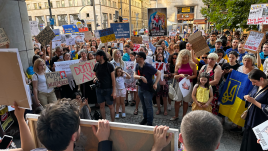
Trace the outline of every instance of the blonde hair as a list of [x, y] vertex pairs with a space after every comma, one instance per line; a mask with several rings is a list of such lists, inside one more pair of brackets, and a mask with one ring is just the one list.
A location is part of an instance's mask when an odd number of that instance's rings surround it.
[[[123, 70], [124, 66], [124, 61], [122, 60], [122, 56], [120, 60], [119, 58], [120, 66]], [[121, 55], [121, 53], [119, 49], [115, 49], [112, 54], [112, 58], [114, 59], [115, 54], [117, 51], [120, 52]]]
[[247, 54], [247, 55], [244, 56], [242, 61], [244, 61], [244, 59], [251, 59], [252, 60], [252, 64], [253, 66], [256, 62], [256, 61], [255, 57], [252, 56]]
[[212, 58], [216, 60], [218, 60], [218, 56], [217, 53], [211, 53], [206, 57], [208, 58]]
[[[35, 60], [33, 69], [34, 71], [34, 72], [38, 73], [39, 71], [39, 66], [42, 61], [45, 65], [45, 61], [43, 59], [39, 58], [36, 60]], [[46, 70], [47, 69], [44, 69], [44, 73]]]
[[177, 58], [176, 62], [176, 66], [180, 66], [182, 63], [182, 57], [187, 56], [185, 55], [189, 56], [189, 62], [192, 62], [192, 57], [190, 51], [186, 49], [184, 49], [180, 51]]

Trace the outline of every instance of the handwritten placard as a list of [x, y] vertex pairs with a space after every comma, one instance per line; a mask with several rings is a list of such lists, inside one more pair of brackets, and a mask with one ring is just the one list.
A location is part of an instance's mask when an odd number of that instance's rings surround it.
[[131, 41], [135, 44], [142, 44], [142, 37], [139, 37], [131, 36]]
[[91, 31], [85, 31], [87, 32], [83, 32], [85, 37], [85, 40], [89, 40], [93, 39], [93, 37]]
[[48, 88], [53, 88], [58, 86], [59, 85], [65, 85], [69, 84], [68, 81], [67, 75], [65, 71], [60, 71], [58, 72], [53, 72], [45, 73], [46, 80]]
[[251, 52], [256, 53], [257, 48], [261, 45], [262, 42], [265, 38], [265, 33], [260, 32], [256, 31], [253, 31], [253, 30], [249, 32], [249, 36], [247, 38], [246, 42], [244, 46], [244, 49]]
[[37, 36], [36, 38], [41, 45], [42, 43], [42, 46], [45, 46], [50, 43], [51, 40], [56, 36], [54, 32], [53, 32], [49, 26], [45, 26], [47, 27], [41, 31]]
[[256, 24], [254, 25], [261, 24], [268, 24], [268, 4], [252, 4], [250, 9], [249, 16], [247, 22], [247, 24]]
[[202, 33], [201, 31], [197, 31], [197, 32], [191, 35], [188, 39], [189, 43], [192, 44], [192, 48], [194, 51], [197, 57], [198, 57], [210, 51], [210, 50], [207, 44], [206, 43], [205, 39], [203, 38]]
[[149, 43], [149, 36], [145, 35], [142, 35], [142, 42], [145, 43]]
[[70, 64], [71, 71], [75, 80], [76, 84], [79, 85], [87, 82], [92, 80], [93, 79], [95, 74], [94, 74], [93, 70], [96, 63], [96, 60], [95, 59], [93, 60], [88, 61], [75, 64], [71, 65]]
[[1, 47], [5, 45], [10, 43], [10, 42], [3, 28], [0, 28], [0, 47]]

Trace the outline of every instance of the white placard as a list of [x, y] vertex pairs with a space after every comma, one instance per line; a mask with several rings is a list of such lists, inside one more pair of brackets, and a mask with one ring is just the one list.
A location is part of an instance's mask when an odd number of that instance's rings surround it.
[[52, 49], [54, 49], [58, 46], [61, 46], [61, 40], [53, 40], [52, 43]]
[[267, 150], [268, 148], [268, 120], [259, 125], [253, 128], [253, 131], [257, 138], [258, 139], [260, 139], [260, 144], [263, 150]]
[[76, 42], [84, 42], [84, 33], [72, 33], [72, 38], [74, 38]]
[[189, 79], [186, 78], [182, 79], [179, 83], [179, 87], [182, 93], [183, 97], [185, 97], [190, 93], [191, 89], [191, 84]]
[[37, 36], [40, 32], [40, 30], [38, 28], [38, 22], [36, 21], [29, 21], [31, 31], [31, 35], [33, 36]]
[[66, 45], [75, 45], [75, 39], [73, 38], [68, 38], [70, 39], [66, 39]]

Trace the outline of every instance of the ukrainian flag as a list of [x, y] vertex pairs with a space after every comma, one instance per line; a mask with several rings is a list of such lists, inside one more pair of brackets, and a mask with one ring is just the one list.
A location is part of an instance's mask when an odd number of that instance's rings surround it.
[[231, 121], [239, 126], [244, 126], [245, 120], [241, 119], [241, 114], [246, 110], [245, 105], [244, 95], [246, 95], [250, 92], [253, 87], [247, 75], [243, 73], [236, 71], [233, 70], [228, 76], [219, 98], [219, 102], [221, 102], [219, 110], [219, 113], [229, 118]]
[[106, 28], [108, 29], [100, 30], [98, 31], [100, 36], [101, 42], [104, 43], [105, 43], [116, 40], [116, 38], [114, 32], [112, 28]]

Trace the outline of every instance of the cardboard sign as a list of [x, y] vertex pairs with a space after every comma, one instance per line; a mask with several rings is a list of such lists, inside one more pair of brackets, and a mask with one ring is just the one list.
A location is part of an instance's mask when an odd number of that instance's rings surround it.
[[102, 43], [105, 43], [116, 40], [115, 35], [112, 28], [108, 28], [106, 29], [97, 31], [99, 32], [99, 35]]
[[3, 77], [4, 78], [0, 78], [0, 104], [3, 105], [14, 105], [14, 101], [16, 101], [19, 106], [23, 108], [26, 108], [31, 110], [31, 97], [26, 83], [25, 76], [22, 65], [20, 56], [17, 48], [11, 48], [13, 49], [8, 48], [10, 49], [0, 49], [0, 61], [1, 77]]
[[256, 25], [259, 24], [268, 24], [268, 4], [252, 4], [250, 10], [248, 20], [247, 19], [247, 24], [252, 24], [250, 25], [254, 24]]
[[251, 30], [244, 45], [244, 49], [251, 52], [256, 53], [257, 48], [262, 44], [262, 42], [265, 38], [265, 33], [260, 32]]
[[93, 37], [91, 31], [82, 32], [84, 33], [85, 40], [89, 40], [93, 39]]
[[46, 80], [48, 88], [53, 88], [58, 86], [59, 85], [65, 85], [69, 84], [68, 81], [67, 75], [65, 71], [60, 71], [58, 72], [53, 72], [45, 73]]
[[142, 37], [139, 37], [131, 36], [131, 41], [135, 44], [142, 44]]
[[201, 31], [197, 31], [197, 32], [191, 35], [188, 39], [189, 43], [190, 43], [192, 44], [192, 48], [194, 51], [197, 57], [198, 57], [210, 51], [210, 50], [205, 40], [202, 35], [202, 32]]
[[49, 26], [45, 26], [47, 27], [41, 31], [37, 36], [36, 38], [39, 43], [43, 45], [41, 46], [45, 46], [50, 43], [51, 40], [56, 36], [54, 32], [53, 32]]
[[[110, 134], [109, 139], [113, 142], [112, 146], [112, 150], [117, 151], [147, 151], [151, 150], [154, 143], [154, 127], [141, 125], [124, 123], [114, 122], [110, 122]], [[92, 120], [80, 119], [81, 128], [80, 139], [75, 143], [80, 144], [81, 150], [86, 151], [98, 151], [98, 140], [94, 134], [92, 130], [92, 125], [98, 125], [98, 121]], [[29, 127], [31, 131], [35, 145], [36, 148], [45, 148], [41, 143], [37, 135], [37, 120], [40, 115], [36, 114], [26, 114], [26, 118], [28, 119], [29, 123]], [[174, 151], [178, 150], [178, 140], [179, 134], [178, 129], [170, 128], [169, 129], [166, 134], [172, 133], [172, 137], [171, 141], [167, 146], [162, 149], [162, 151]], [[132, 139], [134, 138], [140, 138], [138, 139]]]
[[3, 28], [0, 28], [0, 47], [5, 46], [5, 45], [10, 43], [10, 42]]
[[136, 79], [134, 79], [134, 68], [135, 66], [134, 61], [127, 61], [123, 62], [126, 64], [126, 70], [125, 70], [131, 77], [131, 79], [125, 79], [125, 84], [127, 92], [128, 91], [135, 91], [137, 90], [136, 86], [137, 88], [136, 83]]
[[149, 32], [149, 36], [166, 36], [167, 34], [167, 8], [148, 8], [148, 22]]
[[36, 21], [29, 21], [31, 31], [31, 35], [33, 36], [37, 36], [40, 32], [39, 28], [38, 27], [38, 22]]
[[171, 36], [175, 37], [177, 33], [177, 31], [171, 30], [169, 32], [169, 36]]
[[62, 25], [63, 29], [64, 29], [64, 33], [69, 34], [76, 33], [80, 32], [79, 31], [76, 25]]
[[76, 42], [84, 42], [84, 33], [72, 33], [72, 38], [74, 38]]
[[61, 40], [60, 31], [59, 29], [53, 29], [53, 31], [55, 35], [54, 39], [52, 40]]
[[88, 61], [75, 64], [71, 65], [70, 66], [73, 76], [77, 85], [79, 85], [83, 83], [85, 83], [89, 81], [93, 80], [93, 79], [95, 75], [93, 71], [94, 67], [96, 63], [96, 60], [95, 59], [93, 60]]
[[130, 38], [129, 23], [110, 23], [110, 25], [114, 32], [116, 39], [125, 38]]
[[134, 44], [133, 52], [134, 51], [135, 52], [139, 52], [140, 46], [141, 48], [141, 44]]

